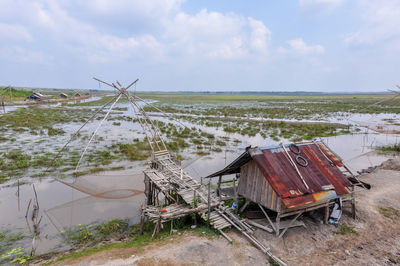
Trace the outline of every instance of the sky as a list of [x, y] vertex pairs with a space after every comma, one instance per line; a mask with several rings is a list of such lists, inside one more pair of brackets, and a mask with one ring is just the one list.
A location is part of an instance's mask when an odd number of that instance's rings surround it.
[[138, 78], [137, 90], [144, 91], [276, 91], [375, 92], [393, 88], [400, 83], [400, 0], [185, 0], [84, 0], [0, 0], [0, 84], [24, 87], [96, 89], [107, 89], [91, 78], [97, 77], [106, 81], [128, 83]]

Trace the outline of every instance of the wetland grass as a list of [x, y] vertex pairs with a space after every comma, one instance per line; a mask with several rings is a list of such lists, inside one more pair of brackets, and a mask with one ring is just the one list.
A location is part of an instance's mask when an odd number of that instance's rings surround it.
[[78, 110], [69, 110], [45, 109], [33, 107], [28, 108], [22, 108], [15, 111], [4, 114], [5, 115], [0, 116], [0, 126], [17, 132], [26, 131], [27, 129], [34, 130], [47, 130], [49, 136], [57, 135], [66, 133], [62, 130], [51, 127], [56, 124], [68, 123], [72, 122], [76, 119], [88, 118], [89, 114], [86, 112], [81, 112]]

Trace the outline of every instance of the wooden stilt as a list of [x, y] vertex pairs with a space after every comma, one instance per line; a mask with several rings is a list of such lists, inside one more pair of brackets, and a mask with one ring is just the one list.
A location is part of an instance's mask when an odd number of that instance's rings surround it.
[[277, 237], [279, 236], [280, 228], [280, 213], [278, 212], [277, 214], [275, 228], [276, 235]]
[[218, 230], [223, 237], [226, 238], [231, 244], [233, 241], [233, 240], [221, 230]]
[[143, 213], [142, 212], [141, 218], [140, 231], [140, 235], [143, 235], [144, 231], [144, 229], [145, 217]]
[[210, 226], [209, 222], [210, 220], [210, 216], [211, 208], [210, 203], [211, 205], [210, 201], [210, 197], [211, 197], [210, 193], [211, 187], [211, 182], [209, 179], [208, 188], [208, 196], [207, 203], [208, 207], [207, 218], [208, 225]]
[[324, 222], [324, 224], [328, 224], [329, 214], [329, 201], [325, 207]]
[[354, 191], [354, 187], [352, 187], [353, 192], [352, 190], [351, 195], [351, 202], [352, 214], [352, 218], [355, 219], [356, 219], [356, 211], [355, 202]]
[[[279, 238], [281, 238], [294, 222], [303, 212], [298, 213], [295, 217], [294, 217], [286, 228], [284, 228], [284, 229], [280, 235], [279, 234]], [[277, 225], [278, 231], [279, 233], [279, 225]]]
[[234, 178], [233, 181], [233, 186], [234, 200], [235, 202], [237, 200], [236, 185], [236, 178]]
[[[279, 228], [280, 227], [275, 227], [273, 223], [264, 209], [262, 205], [258, 204], [259, 208], [260, 208], [270, 224], [272, 228], [276, 233], [278, 236], [279, 232]], [[278, 228], [278, 230], [276, 229]], [[278, 216], [277, 217], [278, 219]]]
[[156, 238], [160, 230], [161, 226], [161, 217], [160, 217], [155, 227], [153, 232], [152, 239]]
[[217, 196], [221, 197], [221, 188], [222, 176], [219, 176], [217, 187]]
[[250, 200], [246, 199], [245, 204], [240, 208], [239, 213], [242, 213], [250, 203]]

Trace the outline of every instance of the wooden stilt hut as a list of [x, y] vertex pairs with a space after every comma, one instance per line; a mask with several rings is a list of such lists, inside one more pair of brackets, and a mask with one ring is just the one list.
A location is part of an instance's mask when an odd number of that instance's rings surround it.
[[[350, 202], [352, 207], [353, 217], [355, 214], [354, 185], [362, 185], [346, 166], [342, 162], [341, 158], [337, 155], [322, 141], [311, 142], [264, 147], [247, 148], [245, 152], [223, 169], [206, 177], [208, 178], [219, 177], [218, 188], [220, 185], [222, 176], [234, 174], [240, 178], [237, 190], [238, 196], [247, 199], [244, 208], [251, 202], [257, 203], [263, 212], [277, 236], [282, 236], [301, 214], [305, 212], [325, 207], [325, 223], [329, 216], [329, 206], [337, 199], [341, 197]], [[281, 218], [289, 216], [294, 217], [287, 226], [282, 226], [280, 222]], [[275, 213], [275, 223], [266, 211], [265, 208]]]

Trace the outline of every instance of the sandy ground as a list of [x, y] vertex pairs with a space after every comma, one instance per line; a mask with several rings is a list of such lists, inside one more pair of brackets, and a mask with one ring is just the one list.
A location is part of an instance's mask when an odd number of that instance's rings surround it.
[[[384, 216], [379, 210], [380, 207], [392, 207], [400, 211], [400, 159], [395, 161], [387, 162], [371, 173], [362, 175], [360, 179], [371, 184], [373, 188], [369, 191], [363, 190], [357, 194], [357, 219], [353, 220], [350, 216], [350, 208], [346, 208], [339, 223], [354, 229], [357, 233], [338, 234], [340, 227], [322, 224], [322, 212], [311, 213], [300, 218], [305, 223], [306, 227], [291, 228], [281, 240], [271, 234], [257, 229], [255, 234], [266, 246], [271, 247], [273, 253], [290, 265], [391, 265], [400, 264], [400, 217], [394, 215], [389, 218]], [[234, 244], [230, 244], [223, 238], [219, 236], [211, 237], [203, 237], [190, 233], [176, 234], [143, 248], [116, 249], [102, 252], [75, 260], [63, 261], [62, 264], [73, 265], [212, 265], [268, 265], [268, 258], [250, 244], [240, 235], [233, 230], [228, 233], [234, 240]]]

